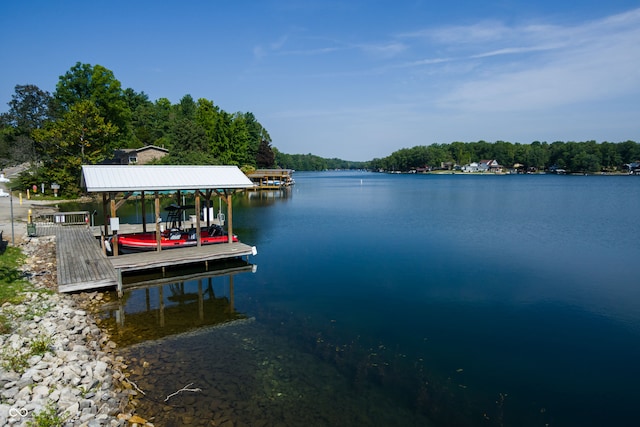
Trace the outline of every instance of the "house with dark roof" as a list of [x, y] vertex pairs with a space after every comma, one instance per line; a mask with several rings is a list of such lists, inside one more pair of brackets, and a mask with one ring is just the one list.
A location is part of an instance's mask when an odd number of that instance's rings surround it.
[[113, 158], [104, 162], [104, 164], [130, 165], [137, 164], [147, 164], [152, 161], [163, 157], [169, 153], [168, 149], [152, 145], [147, 146], [135, 149], [121, 149], [115, 150]]

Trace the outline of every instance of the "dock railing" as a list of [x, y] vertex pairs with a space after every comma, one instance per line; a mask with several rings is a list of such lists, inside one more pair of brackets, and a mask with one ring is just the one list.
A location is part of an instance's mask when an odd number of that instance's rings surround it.
[[27, 231], [30, 236], [39, 236], [52, 235], [56, 233], [56, 229], [63, 226], [82, 226], [89, 227], [89, 223], [90, 213], [87, 211], [76, 211], [74, 212], [34, 213], [27, 225]]

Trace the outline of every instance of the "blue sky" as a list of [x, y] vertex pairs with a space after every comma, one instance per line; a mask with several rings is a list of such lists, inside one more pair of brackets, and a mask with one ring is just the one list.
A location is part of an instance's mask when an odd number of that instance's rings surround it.
[[251, 111], [269, 132], [276, 148], [285, 153], [308, 153], [351, 160], [367, 160], [388, 155], [400, 148], [457, 141], [498, 140], [525, 143], [536, 141], [640, 141], [640, 3], [636, 0], [523, 1], [519, 0], [471, 1], [282, 0], [246, 1], [125, 1], [28, 0], [3, 2], [0, 6], [0, 38], [3, 48], [0, 70], [0, 111], [6, 111], [16, 84], [33, 84], [52, 93], [59, 78], [77, 62], [102, 65], [113, 71], [123, 87], [146, 93], [152, 101], [165, 96], [175, 104], [185, 95], [209, 99], [228, 112]]

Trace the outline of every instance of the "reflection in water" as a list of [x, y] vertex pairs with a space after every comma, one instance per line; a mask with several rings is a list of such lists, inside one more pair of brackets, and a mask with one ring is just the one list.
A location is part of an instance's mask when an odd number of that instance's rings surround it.
[[287, 187], [279, 190], [270, 190], [252, 191], [246, 192], [246, 198], [249, 200], [255, 200], [257, 199], [262, 200], [285, 199], [290, 197], [292, 193], [291, 187]]
[[125, 277], [123, 283], [125, 290], [124, 296], [116, 302], [103, 307], [103, 323], [119, 346], [126, 346], [176, 335], [247, 318], [244, 314], [237, 312], [234, 306], [234, 275], [246, 272], [254, 272], [256, 266], [239, 259], [234, 259], [214, 264], [214, 270], [200, 271], [201, 266], [186, 270], [168, 271], [163, 278], [161, 272], [146, 273]]

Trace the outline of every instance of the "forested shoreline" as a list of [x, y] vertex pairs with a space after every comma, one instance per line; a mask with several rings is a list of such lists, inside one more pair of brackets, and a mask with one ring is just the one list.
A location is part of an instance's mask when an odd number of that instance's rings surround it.
[[636, 163], [640, 162], [640, 144], [633, 141], [626, 141], [617, 143], [589, 141], [581, 142], [566, 142], [558, 141], [550, 143], [535, 141], [530, 144], [513, 143], [502, 141], [493, 142], [480, 141], [476, 142], [454, 142], [450, 144], [434, 144], [398, 150], [387, 157], [370, 161], [369, 168], [376, 170], [405, 172], [418, 169], [450, 169], [483, 160], [495, 160], [505, 169], [517, 169], [525, 171], [547, 171], [562, 170], [568, 173], [594, 173], [607, 172], [612, 173], [626, 171]]
[[398, 150], [386, 157], [354, 162], [335, 158], [325, 158], [312, 154], [286, 154], [273, 147], [269, 133], [251, 112], [227, 112], [211, 100], [185, 95], [174, 105], [165, 97], [152, 102], [145, 93], [129, 88], [123, 89], [111, 70], [99, 65], [77, 63], [60, 77], [53, 95], [33, 85], [16, 85], [8, 110], [0, 115], [0, 168], [27, 162], [31, 167], [21, 175], [17, 184], [24, 187], [54, 182], [60, 185], [62, 195], [77, 195], [80, 191], [80, 169], [82, 164], [97, 164], [111, 158], [116, 150], [138, 148], [151, 145], [166, 148], [169, 154], [156, 162], [164, 164], [225, 164], [236, 165], [247, 171], [257, 168], [277, 167], [297, 170], [364, 169], [406, 172], [419, 169], [428, 170], [446, 168], [492, 158], [507, 169], [518, 165], [527, 170], [548, 170], [552, 167], [579, 173], [618, 172], [640, 160], [640, 145], [633, 141], [613, 142], [534, 142], [527, 144], [499, 141], [491, 143], [485, 141], [422, 145]]

